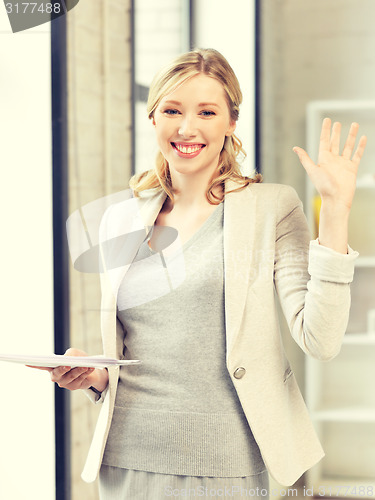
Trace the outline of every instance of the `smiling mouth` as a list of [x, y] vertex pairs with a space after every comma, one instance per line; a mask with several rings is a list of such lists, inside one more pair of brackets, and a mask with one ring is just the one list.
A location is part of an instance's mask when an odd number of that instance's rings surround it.
[[171, 144], [173, 148], [179, 156], [186, 158], [191, 158], [197, 156], [205, 146], [205, 144], [185, 144], [172, 142]]

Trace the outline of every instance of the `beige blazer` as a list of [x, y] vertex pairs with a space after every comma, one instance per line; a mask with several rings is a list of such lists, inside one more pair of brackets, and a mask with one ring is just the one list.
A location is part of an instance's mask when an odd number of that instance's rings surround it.
[[[323, 457], [324, 453], [314, 430], [291, 368], [285, 355], [280, 334], [276, 302], [277, 295], [292, 336], [305, 353], [321, 360], [329, 360], [339, 352], [347, 324], [350, 304], [349, 284], [353, 277], [354, 263], [357, 253], [350, 249], [348, 255], [340, 254], [313, 241], [309, 243], [310, 238], [301, 203], [295, 191], [289, 186], [268, 184], [252, 184], [241, 191], [226, 194], [224, 205], [224, 249], [227, 368], [267, 468], [276, 481], [285, 485], [291, 485], [307, 470]], [[165, 199], [165, 192], [150, 190], [134, 201], [138, 209], [129, 220], [124, 201], [113, 205], [107, 210], [101, 225], [102, 241], [130, 231], [153, 225]], [[102, 330], [104, 356], [123, 358], [124, 332], [116, 316], [116, 297], [118, 288], [129, 264], [102, 273]], [[87, 482], [94, 481], [99, 471], [113, 413], [119, 372], [119, 368], [109, 368], [109, 384], [99, 401], [103, 403], [82, 477]], [[237, 186], [230, 180], [226, 185], [226, 191]], [[137, 247], [130, 251], [136, 254]]]

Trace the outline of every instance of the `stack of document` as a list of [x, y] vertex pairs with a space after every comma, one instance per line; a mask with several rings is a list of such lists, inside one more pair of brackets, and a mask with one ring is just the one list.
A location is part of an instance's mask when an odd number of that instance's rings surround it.
[[47, 367], [54, 368], [60, 366], [75, 367], [100, 368], [102, 369], [107, 367], [131, 365], [140, 363], [140, 360], [120, 360], [112, 358], [105, 358], [100, 356], [96, 357], [84, 356], [69, 356], [52, 354], [54, 355], [33, 355], [11, 354], [0, 354], [0, 361], [19, 363], [30, 366]]

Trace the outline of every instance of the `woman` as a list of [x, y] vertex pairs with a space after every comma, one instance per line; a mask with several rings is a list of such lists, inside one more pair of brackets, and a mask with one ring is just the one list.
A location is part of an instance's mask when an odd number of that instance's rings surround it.
[[[133, 253], [133, 264], [102, 274], [102, 331], [105, 356], [142, 360], [140, 366], [103, 370], [62, 367], [51, 370], [51, 379], [69, 390], [86, 389], [92, 400], [104, 403], [82, 478], [93, 481], [99, 469], [101, 499], [155, 499], [207, 491], [213, 499], [227, 492], [238, 498], [245, 488], [248, 496], [267, 496], [268, 470], [278, 482], [289, 485], [324, 456], [282, 346], [274, 297], [275, 288], [292, 335], [305, 353], [326, 361], [338, 354], [347, 323], [350, 301], [349, 287], [357, 254], [347, 246], [348, 218], [356, 183], [356, 172], [367, 141], [362, 136], [353, 155], [358, 125], [353, 123], [341, 155], [339, 151], [340, 124], [323, 121], [317, 166], [300, 147], [293, 148], [322, 198], [318, 241], [309, 242], [308, 229], [296, 191], [286, 186], [261, 184], [259, 175], [253, 179], [241, 176], [236, 159], [243, 147], [234, 134], [242, 97], [238, 82], [229, 64], [216, 50], [197, 50], [184, 54], [154, 78], [147, 105], [160, 148], [155, 169], [132, 178], [131, 183], [143, 226], [154, 230]], [[165, 250], [163, 266], [169, 276], [169, 293], [157, 291], [158, 274], [151, 258], [157, 254], [159, 228], [177, 228], [185, 276], [173, 286], [175, 251]], [[104, 241], [121, 233], [125, 204], [117, 203], [108, 209], [100, 226]], [[153, 280], [154, 292], [132, 303], [132, 298]], [[68, 355], [82, 355], [81, 351], [70, 349]]]

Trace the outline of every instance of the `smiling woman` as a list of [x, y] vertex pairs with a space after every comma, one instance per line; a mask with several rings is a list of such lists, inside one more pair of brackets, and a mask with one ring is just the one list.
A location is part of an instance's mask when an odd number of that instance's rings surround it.
[[[236, 158], [242, 151], [241, 143], [234, 134], [242, 96], [235, 74], [223, 56], [213, 49], [198, 49], [180, 56], [156, 76], [150, 90], [148, 109], [160, 148], [155, 168], [131, 178], [136, 214], [129, 215], [126, 202], [115, 203], [106, 210], [100, 228], [101, 241], [122, 236], [126, 225], [144, 230], [144, 240], [131, 247], [132, 263], [121, 267], [112, 265], [125, 248], [117, 249], [105, 264], [109, 271], [102, 276], [102, 332], [105, 357], [142, 360], [138, 365], [105, 371], [58, 367], [51, 371], [52, 380], [70, 390], [85, 388], [92, 401], [104, 403], [82, 478], [90, 482], [99, 475], [101, 500], [150, 499], [162, 500], [168, 490], [190, 491], [207, 488], [220, 498], [222, 490], [230, 490], [237, 499], [245, 489], [251, 497], [268, 498], [268, 472], [281, 484], [290, 485], [324, 456], [281, 342], [275, 295], [275, 289], [294, 340], [307, 355], [326, 361], [338, 354], [348, 319], [351, 283], [357, 253], [347, 245], [347, 222], [355, 186], [356, 172], [367, 141], [363, 136], [354, 148], [359, 125], [352, 124], [343, 152], [339, 153], [340, 125], [325, 118], [322, 124], [318, 166], [314, 164], [302, 148], [294, 149], [322, 197], [320, 239], [309, 243], [309, 234], [301, 203], [292, 187], [260, 183], [261, 178], [243, 176]], [[168, 226], [177, 230], [177, 245], [157, 254], [155, 236]], [[137, 304], [126, 300], [137, 294]]]

